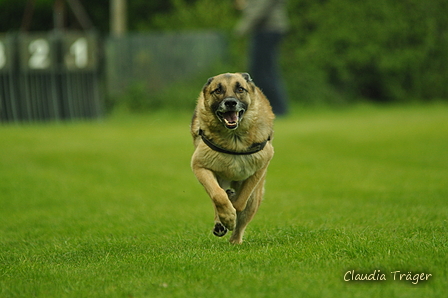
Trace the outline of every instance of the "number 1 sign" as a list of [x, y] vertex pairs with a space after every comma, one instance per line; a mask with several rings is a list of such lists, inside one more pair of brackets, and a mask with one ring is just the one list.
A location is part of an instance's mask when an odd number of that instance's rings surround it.
[[64, 65], [69, 70], [92, 70], [96, 65], [96, 41], [88, 35], [75, 34], [73, 33], [71, 34], [66, 34], [63, 39]]

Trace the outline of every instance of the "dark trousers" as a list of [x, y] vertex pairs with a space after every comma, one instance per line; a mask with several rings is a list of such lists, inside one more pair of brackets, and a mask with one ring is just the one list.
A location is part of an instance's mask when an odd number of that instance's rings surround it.
[[274, 113], [279, 116], [287, 114], [287, 97], [284, 85], [281, 78], [278, 60], [279, 47], [283, 36], [283, 33], [264, 31], [260, 31], [253, 34], [251, 40], [250, 51], [249, 72], [255, 83], [264, 93], [270, 102]]

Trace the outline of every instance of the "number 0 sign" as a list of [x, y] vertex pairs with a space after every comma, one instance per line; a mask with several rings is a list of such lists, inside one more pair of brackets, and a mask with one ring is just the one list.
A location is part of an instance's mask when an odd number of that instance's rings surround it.
[[4, 69], [6, 64], [6, 51], [5, 47], [4, 42], [0, 40], [0, 70]]
[[[11, 68], [13, 59], [12, 60], [13, 55], [12, 50], [12, 39], [9, 37], [4, 35], [0, 35], [0, 71], [5, 71], [10, 69]], [[1, 94], [1, 89], [0, 92]]]

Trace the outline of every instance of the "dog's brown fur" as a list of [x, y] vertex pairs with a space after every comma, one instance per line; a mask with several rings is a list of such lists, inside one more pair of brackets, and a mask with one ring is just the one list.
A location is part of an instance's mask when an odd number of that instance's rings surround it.
[[[192, 170], [214, 203], [215, 209], [215, 225], [213, 233], [217, 236], [223, 236], [229, 230], [233, 230], [230, 240], [231, 243], [240, 244], [246, 227], [256, 213], [264, 195], [264, 185], [267, 168], [274, 153], [272, 144], [274, 115], [268, 100], [261, 91], [252, 81], [249, 75], [245, 73], [228, 73], [214, 76], [208, 80], [199, 96], [191, 126], [191, 131], [196, 148], [191, 161]], [[247, 152], [252, 145], [267, 142], [260, 152], [244, 155], [237, 155], [219, 152], [210, 148], [203, 140], [202, 135], [219, 147], [234, 152]]]

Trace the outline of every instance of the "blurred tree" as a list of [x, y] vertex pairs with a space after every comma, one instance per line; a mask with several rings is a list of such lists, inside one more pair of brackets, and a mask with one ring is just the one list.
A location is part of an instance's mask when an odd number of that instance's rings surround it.
[[[129, 18], [129, 30], [148, 29], [151, 19], [156, 15], [167, 12], [173, 7], [172, 1], [160, 0], [128, 0], [128, 16], [133, 16]], [[0, 0], [0, 32], [15, 31], [20, 29], [27, 1], [28, 0]], [[109, 30], [109, 10], [110, 0], [79, 0], [84, 7], [96, 28], [106, 34]], [[44, 31], [53, 29], [53, 10], [54, 0], [35, 0], [34, 13], [30, 27], [30, 31]], [[79, 25], [71, 12], [66, 2], [66, 24], [67, 28], [80, 29]]]
[[[27, 0], [0, 0], [0, 32], [15, 31], [19, 30], [21, 26]], [[49, 24], [53, 25], [52, 7], [54, 0], [36, 0], [34, 8], [34, 15], [33, 22], [30, 24], [33, 29], [38, 30], [47, 30]]]

